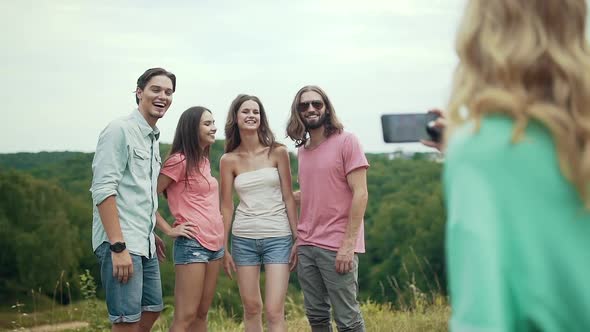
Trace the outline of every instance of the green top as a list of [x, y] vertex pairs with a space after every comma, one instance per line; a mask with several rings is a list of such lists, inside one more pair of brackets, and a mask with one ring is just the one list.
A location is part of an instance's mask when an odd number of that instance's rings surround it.
[[476, 133], [471, 125], [462, 126], [452, 137], [448, 146], [443, 178], [444, 182], [448, 217], [446, 237], [449, 286], [453, 314], [450, 324], [451, 331], [590, 331], [590, 214], [584, 208], [577, 192], [561, 173], [551, 133], [537, 121], [530, 123], [522, 140], [514, 144], [510, 142], [514, 123], [510, 117], [500, 114], [487, 116]]

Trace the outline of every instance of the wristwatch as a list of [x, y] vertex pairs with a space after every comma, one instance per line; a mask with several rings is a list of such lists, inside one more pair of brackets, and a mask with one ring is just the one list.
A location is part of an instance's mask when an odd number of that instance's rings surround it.
[[116, 242], [110, 245], [110, 250], [116, 253], [119, 253], [125, 250], [126, 249], [126, 245], [125, 242]]

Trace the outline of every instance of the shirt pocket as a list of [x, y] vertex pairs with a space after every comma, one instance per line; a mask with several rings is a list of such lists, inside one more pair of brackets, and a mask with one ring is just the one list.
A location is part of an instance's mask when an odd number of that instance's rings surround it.
[[149, 176], [151, 170], [150, 167], [150, 155], [148, 151], [134, 147], [130, 147], [130, 158], [129, 163], [131, 172], [136, 176], [144, 178]]

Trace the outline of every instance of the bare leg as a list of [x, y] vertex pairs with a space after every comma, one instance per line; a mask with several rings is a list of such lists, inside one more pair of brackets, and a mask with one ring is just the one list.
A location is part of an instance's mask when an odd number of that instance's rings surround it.
[[287, 325], [286, 327], [284, 308], [288, 286], [289, 277], [290, 273], [288, 264], [265, 264], [265, 271], [266, 278], [265, 285], [265, 299], [264, 303], [265, 307], [266, 319], [268, 323], [268, 332], [282, 332], [287, 331]]
[[139, 327], [138, 327], [140, 332], [149, 332], [160, 315], [160, 312], [153, 312], [143, 311], [139, 322]]
[[237, 269], [237, 276], [240, 294], [244, 310], [244, 323], [246, 332], [263, 332], [262, 321], [262, 301], [260, 289], [260, 266], [256, 265], [254, 266], [239, 266]]
[[217, 260], [207, 263], [204, 281], [202, 288], [203, 289], [200, 302], [196, 314], [196, 318], [190, 326], [190, 331], [202, 332], [207, 331], [207, 317], [210, 306], [213, 301], [215, 294], [216, 285], [222, 260]]
[[169, 331], [174, 332], [183, 332], [188, 331], [190, 326], [196, 318], [196, 310], [199, 306], [202, 295], [203, 287], [202, 287], [205, 277], [206, 263], [190, 263], [192, 264], [178, 265], [175, 266], [175, 308], [173, 321]]
[[137, 332], [139, 328], [139, 322], [134, 322], [136, 323], [120, 323], [112, 324], [112, 332]]

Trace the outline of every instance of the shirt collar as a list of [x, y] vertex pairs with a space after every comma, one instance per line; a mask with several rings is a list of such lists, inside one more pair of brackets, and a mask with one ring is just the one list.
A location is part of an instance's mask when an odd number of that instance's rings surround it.
[[153, 128], [149, 125], [143, 116], [140, 112], [138, 108], [137, 107], [133, 113], [132, 112], [132, 117], [135, 119], [139, 126], [139, 128], [141, 132], [144, 136], [152, 136], [157, 140], [159, 139], [160, 133], [159, 128], [158, 130], [157, 126]]

